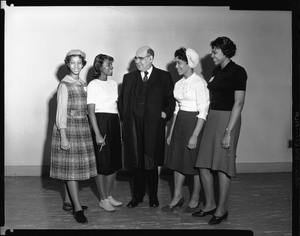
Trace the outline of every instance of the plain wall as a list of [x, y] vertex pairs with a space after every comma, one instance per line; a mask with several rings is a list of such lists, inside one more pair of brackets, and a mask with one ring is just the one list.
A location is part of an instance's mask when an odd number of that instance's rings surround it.
[[196, 50], [201, 58], [199, 65], [196, 69], [196, 73], [202, 73], [205, 79], [209, 79], [214, 66], [210, 56], [210, 42], [219, 36], [229, 36], [237, 45], [237, 55], [231, 59], [245, 68], [248, 74], [248, 83], [240, 137], [237, 153], [237, 162], [238, 172], [291, 171], [292, 161], [292, 149], [287, 149], [287, 140], [292, 138], [291, 116], [292, 106], [291, 94], [292, 88], [292, 79], [291, 12], [283, 11], [232, 11], [225, 7], [133, 7], [17, 7], [5, 7], [5, 155], [5, 175], [34, 175], [47, 174], [49, 170], [51, 136], [56, 110], [56, 89], [59, 82], [67, 72], [63, 61], [67, 52], [72, 49], [80, 49], [87, 53], [87, 64], [81, 73], [81, 78], [87, 81], [91, 80], [92, 71], [91, 67], [95, 56], [101, 52], [115, 57], [113, 79], [120, 83], [122, 82], [123, 74], [136, 68], [132, 60], [138, 48], [145, 45], [152, 47], [155, 52], [154, 66], [170, 71], [175, 83], [179, 78], [174, 68], [173, 58], [175, 50], [182, 46]]

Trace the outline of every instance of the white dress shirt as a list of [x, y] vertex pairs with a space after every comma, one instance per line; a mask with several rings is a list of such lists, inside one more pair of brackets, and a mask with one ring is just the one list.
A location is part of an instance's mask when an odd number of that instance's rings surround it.
[[196, 117], [206, 120], [208, 112], [210, 102], [209, 97], [209, 91], [207, 88], [207, 84], [205, 80], [197, 74], [193, 73], [190, 77], [181, 79], [175, 84], [174, 89], [174, 96], [176, 100], [176, 106], [174, 114], [177, 114], [179, 110], [195, 112], [200, 112]]
[[[148, 74], [147, 76], [148, 78], [149, 79], [153, 69], [153, 66], [152, 66], [147, 70]], [[144, 78], [145, 74], [145, 72], [139, 72], [141, 73], [141, 77]]]

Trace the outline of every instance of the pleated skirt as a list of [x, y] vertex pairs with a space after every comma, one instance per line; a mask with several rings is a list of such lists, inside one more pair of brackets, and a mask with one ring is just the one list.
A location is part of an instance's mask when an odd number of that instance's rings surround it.
[[220, 171], [226, 174], [231, 177], [236, 177], [236, 153], [237, 147], [241, 126], [241, 116], [239, 117], [237, 122], [235, 126], [231, 132], [231, 137], [230, 148], [226, 149], [222, 148], [221, 142], [228, 124], [231, 112], [231, 111], [210, 110], [208, 115], [203, 134], [195, 166], [199, 168], [205, 168], [213, 170]]
[[198, 143], [196, 149], [190, 149], [187, 147], [190, 138], [196, 126], [198, 119], [197, 115], [200, 113], [196, 112], [189, 112], [180, 110], [177, 114], [172, 135], [169, 151], [166, 157], [166, 167], [186, 175], [198, 175], [199, 173], [197, 168], [195, 168], [195, 163], [197, 156], [202, 133], [199, 134], [198, 139]]
[[108, 113], [95, 113], [97, 121], [98, 127], [102, 136], [104, 137], [106, 135], [105, 141], [106, 145], [104, 145], [100, 152], [100, 145], [97, 146], [94, 132], [92, 132], [93, 139], [97, 166], [97, 174], [107, 175], [111, 174], [122, 168], [122, 148], [121, 143], [120, 124], [118, 114]]

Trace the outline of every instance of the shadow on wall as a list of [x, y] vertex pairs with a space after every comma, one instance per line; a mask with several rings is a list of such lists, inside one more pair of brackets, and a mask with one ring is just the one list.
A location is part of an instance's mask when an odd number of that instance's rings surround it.
[[[55, 123], [56, 118], [57, 100], [57, 89], [55, 89], [55, 91], [53, 95], [49, 100], [48, 105], [48, 121], [46, 133], [46, 137], [44, 145], [43, 157], [41, 175], [44, 176], [49, 176], [50, 170], [49, 168], [50, 164], [51, 151], [52, 133], [53, 127]], [[60, 64], [62, 65], [59, 65], [55, 75], [56, 75], [56, 79], [57, 79], [59, 83], [69, 72], [65, 64]]]
[[87, 69], [87, 73], [86, 82], [88, 84], [94, 79], [93, 76], [93, 66], [91, 66]]
[[172, 60], [172, 61], [169, 62], [166, 66], [167, 71], [170, 73], [173, 80], [174, 85], [176, 85], [174, 84], [182, 78], [182, 76], [178, 74], [176, 67], [176, 62]]
[[[137, 69], [134, 59], [131, 59], [129, 62], [127, 69], [128, 73], [132, 72], [136, 70], [137, 70]], [[119, 95], [121, 90], [122, 84], [122, 82], [118, 84], [118, 93]]]
[[128, 73], [132, 72], [136, 70], [137, 70], [137, 69], [134, 59], [131, 59], [127, 68]]
[[[172, 60], [168, 64], [167, 62], [166, 68], [167, 70], [171, 75], [173, 82], [174, 86], [177, 81], [179, 81], [182, 77], [182, 76], [178, 74], [177, 70], [175, 66], [176, 66], [176, 62]], [[172, 117], [166, 124], [165, 134], [166, 138], [169, 136], [170, 129], [173, 121], [173, 115]], [[170, 148], [169, 150], [169, 145], [167, 143], [165, 138], [165, 161], [166, 159], [166, 158], [169, 154]]]
[[[207, 54], [202, 58], [200, 59], [201, 73], [205, 80], [208, 82], [212, 76], [212, 73], [215, 66], [213, 59], [211, 58], [211, 54]], [[182, 78], [182, 76], [178, 74], [176, 67], [176, 62], [174, 61], [170, 61], [167, 65], [166, 67], [167, 71], [171, 74], [173, 81], [174, 84]]]
[[213, 59], [211, 58], [211, 54], [207, 54], [207, 55], [200, 59], [200, 64], [202, 69], [201, 73], [206, 81], [207, 82], [209, 81], [212, 76], [212, 73], [215, 66]]

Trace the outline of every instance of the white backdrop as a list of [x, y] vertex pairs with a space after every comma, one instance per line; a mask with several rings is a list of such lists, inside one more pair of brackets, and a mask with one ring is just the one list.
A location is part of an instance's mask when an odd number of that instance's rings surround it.
[[[40, 169], [50, 164], [50, 151], [51, 133], [55, 117], [56, 101], [56, 87], [66, 72], [63, 62], [66, 53], [72, 49], [80, 49], [87, 53], [87, 64], [81, 73], [82, 80], [91, 80], [91, 67], [95, 56], [101, 52], [115, 57], [113, 79], [121, 83], [124, 74], [133, 69], [132, 59], [139, 47], [147, 45], [153, 48], [155, 52], [154, 66], [170, 71], [175, 82], [178, 78], [172, 62], [175, 50], [181, 46], [190, 47], [199, 53], [201, 61], [195, 72], [204, 75], [205, 79], [209, 79], [213, 66], [210, 56], [210, 42], [219, 36], [228, 36], [236, 43], [238, 50], [233, 60], [245, 68], [249, 77], [240, 138], [237, 163], [284, 163], [291, 164], [291, 149], [287, 149], [287, 139], [291, 139], [291, 117], [292, 103], [291, 98], [292, 78], [291, 13], [283, 11], [231, 11], [226, 7], [133, 7], [17, 7], [5, 7], [5, 160], [6, 174], [18, 174], [22, 168], [34, 166]], [[25, 169], [31, 171], [36, 173], [36, 169]]]

